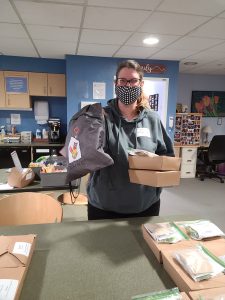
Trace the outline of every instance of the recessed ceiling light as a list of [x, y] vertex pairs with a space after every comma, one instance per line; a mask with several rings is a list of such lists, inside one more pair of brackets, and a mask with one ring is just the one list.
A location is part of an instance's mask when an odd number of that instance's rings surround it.
[[154, 37], [150, 37], [143, 40], [143, 42], [144, 44], [151, 45], [157, 44], [159, 41], [159, 39]]
[[184, 65], [187, 65], [192, 66], [198, 64], [197, 62], [189, 61], [187, 62], [185, 62]]

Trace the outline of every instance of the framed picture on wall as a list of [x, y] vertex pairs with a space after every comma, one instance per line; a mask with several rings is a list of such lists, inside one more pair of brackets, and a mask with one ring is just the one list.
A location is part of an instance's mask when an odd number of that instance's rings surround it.
[[196, 113], [202, 113], [203, 118], [204, 117], [225, 117], [225, 91], [192, 91], [191, 108], [191, 112]]

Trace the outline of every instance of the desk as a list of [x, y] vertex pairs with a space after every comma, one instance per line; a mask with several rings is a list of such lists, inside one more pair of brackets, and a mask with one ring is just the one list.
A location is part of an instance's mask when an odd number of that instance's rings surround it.
[[[62, 190], [69, 190], [69, 185], [57, 186], [50, 186], [42, 187], [40, 183], [40, 181], [33, 181], [32, 183], [25, 187], [21, 188], [16, 188], [10, 189], [0, 190], [0, 193], [9, 193], [28, 192], [35, 192], [43, 191]], [[7, 179], [8, 175], [7, 169], [0, 169], [0, 182], [5, 183], [7, 183]], [[80, 186], [76, 185], [77, 186], [73, 185], [72, 188], [74, 189], [76, 189]]]
[[[167, 288], [171, 288], [175, 286], [169, 276], [150, 250], [144, 240], [141, 233], [141, 224], [148, 222], [146, 221], [157, 222], [179, 220], [184, 220], [184, 216], [176, 218], [172, 217], [166, 218], [159, 217], [143, 218], [138, 218], [123, 220], [82, 221], [53, 224], [29, 225], [25, 226], [5, 227], [0, 227], [0, 234], [8, 235], [25, 234], [34, 233], [38, 235], [37, 242], [33, 257], [23, 287], [20, 300], [29, 300], [33, 299], [44, 300], [49, 300], [53, 299], [60, 300], [111, 300], [115, 299], [122, 300], [130, 300], [132, 296], [153, 291], [158, 291]], [[185, 217], [186, 220], [191, 219]]]

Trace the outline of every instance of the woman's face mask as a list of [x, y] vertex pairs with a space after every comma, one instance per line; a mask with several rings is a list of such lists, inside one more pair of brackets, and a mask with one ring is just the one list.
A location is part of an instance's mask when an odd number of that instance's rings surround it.
[[115, 90], [116, 95], [121, 102], [126, 105], [132, 104], [134, 102], [141, 96], [142, 91], [142, 87], [140, 86], [117, 86], [116, 85]]

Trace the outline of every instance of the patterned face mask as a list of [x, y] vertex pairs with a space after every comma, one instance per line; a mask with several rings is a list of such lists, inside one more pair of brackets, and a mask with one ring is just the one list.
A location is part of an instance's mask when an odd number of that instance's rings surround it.
[[136, 101], [141, 95], [142, 91], [142, 87], [140, 86], [117, 86], [116, 85], [115, 90], [116, 95], [121, 102], [126, 105], [128, 105]]

